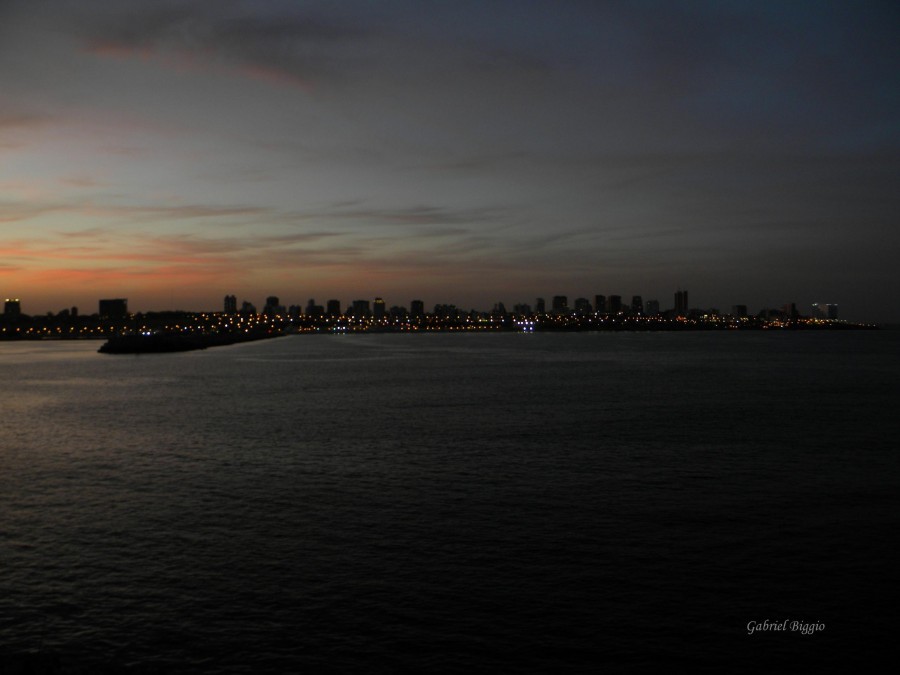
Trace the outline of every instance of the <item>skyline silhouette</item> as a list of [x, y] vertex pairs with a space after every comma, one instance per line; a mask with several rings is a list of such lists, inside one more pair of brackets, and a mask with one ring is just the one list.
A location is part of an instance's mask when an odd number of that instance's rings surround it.
[[598, 294], [571, 298], [567, 295], [539, 296], [532, 303], [523, 301], [508, 304], [501, 300], [494, 302], [492, 307], [467, 307], [443, 300], [428, 306], [422, 299], [415, 298], [404, 304], [389, 303], [379, 295], [350, 301], [331, 298], [320, 305], [311, 297], [305, 303], [295, 302], [282, 303], [280, 296], [266, 296], [265, 303], [259, 305], [232, 294], [225, 295], [218, 308], [193, 308], [171, 307], [163, 310], [129, 307], [128, 298], [101, 298], [95, 304], [97, 312], [73, 305], [54, 311], [32, 313], [23, 308], [23, 300], [19, 298], [5, 298], [2, 316], [8, 319], [23, 316], [44, 316], [62, 318], [83, 316], [122, 317], [149, 314], [183, 313], [188, 314], [236, 314], [295, 317], [341, 317], [394, 318], [412, 316], [437, 315], [449, 308], [461, 316], [467, 314], [525, 316], [530, 315], [580, 315], [697, 317], [707, 315], [745, 317], [765, 317], [779, 315], [835, 320], [839, 318], [839, 305], [835, 303], [815, 302], [805, 309], [794, 302], [785, 302], [778, 306], [754, 308], [742, 303], [732, 303], [724, 309], [717, 307], [698, 307], [690, 304], [688, 291], [678, 288], [671, 306], [657, 299], [640, 295]]

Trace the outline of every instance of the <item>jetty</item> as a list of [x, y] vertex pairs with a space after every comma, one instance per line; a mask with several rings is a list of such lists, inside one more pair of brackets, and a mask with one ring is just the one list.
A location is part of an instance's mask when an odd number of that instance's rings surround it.
[[97, 350], [101, 353], [112, 354], [167, 353], [200, 350], [209, 348], [278, 337], [284, 335], [283, 331], [254, 330], [256, 331], [208, 332], [190, 332], [184, 333], [153, 331], [120, 334], [111, 337]]

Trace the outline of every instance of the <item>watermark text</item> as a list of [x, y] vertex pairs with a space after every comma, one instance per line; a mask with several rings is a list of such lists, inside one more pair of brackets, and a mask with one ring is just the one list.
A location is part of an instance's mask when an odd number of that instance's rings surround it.
[[761, 622], [757, 621], [749, 621], [746, 628], [749, 636], [757, 633], [778, 632], [786, 632], [799, 633], [803, 635], [811, 635], [825, 630], [825, 623], [815, 622], [810, 623], [796, 620], [772, 621], [767, 619]]

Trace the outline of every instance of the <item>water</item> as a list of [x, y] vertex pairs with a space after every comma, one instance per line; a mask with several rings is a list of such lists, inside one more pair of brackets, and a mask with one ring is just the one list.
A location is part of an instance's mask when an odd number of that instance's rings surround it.
[[[0, 656], [15, 665], [28, 653], [52, 654], [65, 666], [198, 673], [318, 672], [630, 671], [677, 662], [710, 671], [829, 665], [887, 649], [897, 625], [890, 594], [896, 584], [898, 507], [897, 332], [822, 333], [552, 334], [296, 336], [193, 353], [115, 357], [97, 354], [94, 342], [1, 343], [0, 352]], [[793, 631], [747, 634], [748, 621], [824, 623], [812, 636]]]

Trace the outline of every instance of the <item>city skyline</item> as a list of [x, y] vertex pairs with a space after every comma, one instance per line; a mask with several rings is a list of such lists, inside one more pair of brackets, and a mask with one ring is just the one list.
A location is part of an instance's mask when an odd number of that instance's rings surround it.
[[151, 312], [131, 311], [126, 298], [100, 299], [97, 313], [87, 314], [74, 307], [52, 314], [31, 316], [22, 312], [20, 299], [6, 299], [0, 319], [0, 340], [106, 339], [101, 353], [131, 354], [188, 351], [302, 333], [353, 333], [386, 332], [405, 333], [462, 332], [566, 332], [788, 330], [877, 330], [877, 324], [842, 321], [836, 304], [814, 304], [810, 313], [803, 312], [792, 303], [751, 313], [746, 305], [733, 305], [730, 311], [689, 307], [687, 290], [679, 290], [674, 294], [675, 308], [663, 309], [655, 298], [644, 302], [640, 296], [633, 296], [630, 304], [618, 295], [595, 295], [594, 304], [582, 296], [570, 303], [567, 296], [553, 296], [548, 307], [545, 298], [537, 298], [534, 306], [519, 303], [508, 309], [501, 301], [489, 311], [462, 308], [452, 304], [437, 304], [429, 312], [421, 299], [410, 300], [409, 308], [388, 304], [379, 296], [374, 301], [357, 299], [343, 307], [341, 301], [330, 298], [323, 306], [310, 299], [305, 307], [297, 305], [284, 306], [278, 296], [268, 296], [262, 309], [245, 300], [238, 306], [236, 295], [225, 295], [222, 311], [176, 311]]
[[531, 303], [523, 300], [508, 304], [502, 300], [494, 302], [492, 308], [464, 306], [440, 300], [431, 305], [419, 298], [410, 299], [403, 304], [389, 303], [381, 296], [371, 296], [366, 299], [341, 300], [331, 297], [319, 304], [313, 297], [302, 301], [282, 301], [280, 296], [268, 295], [261, 306], [245, 298], [239, 302], [236, 294], [226, 294], [218, 308], [180, 308], [150, 309], [129, 307], [127, 298], [98, 298], [96, 312], [84, 312], [76, 305], [68, 306], [54, 312], [32, 314], [23, 310], [21, 298], [6, 298], [1, 317], [14, 318], [21, 316], [76, 317], [80, 316], [121, 317], [158, 313], [209, 314], [245, 314], [277, 316], [345, 317], [364, 316], [375, 319], [424, 316], [450, 310], [456, 314], [506, 315], [524, 317], [528, 315], [633, 316], [653, 317], [658, 316], [682, 317], [701, 316], [765, 317], [779, 315], [834, 320], [840, 319], [838, 303], [815, 302], [804, 308], [793, 302], [754, 309], [743, 303], [730, 304], [727, 308], [694, 306], [690, 303], [688, 290], [679, 288], [674, 294], [671, 308], [654, 298], [633, 295], [629, 297], [617, 294], [570, 297], [566, 295], [538, 296]]
[[271, 293], [287, 298], [375, 298], [433, 299], [473, 309], [527, 302], [556, 293], [592, 299], [595, 293], [635, 293], [669, 306], [674, 288], [691, 288], [691, 306], [728, 310], [735, 302], [757, 308], [837, 303], [843, 319], [900, 322], [896, 175], [900, 175], [899, 10], [889, 3], [629, 3], [469, 2], [435, 5], [407, 2], [363, 3], [38, 2], [4, 2], [0, 19], [0, 296], [21, 298], [28, 314], [55, 313], [68, 306], [95, 307], [98, 297], [124, 298], [143, 311], [220, 309], [224, 289], [257, 302]]

